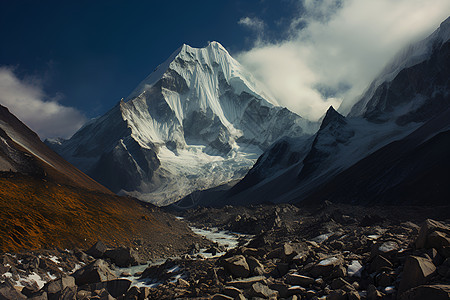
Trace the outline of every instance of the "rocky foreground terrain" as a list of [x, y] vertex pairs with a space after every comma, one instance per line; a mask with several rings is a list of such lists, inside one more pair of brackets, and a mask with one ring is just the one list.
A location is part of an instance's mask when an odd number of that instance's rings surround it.
[[188, 239], [192, 245], [183, 254], [182, 247], [173, 246], [176, 251], [161, 253], [168, 258], [157, 264], [150, 264], [137, 271], [123, 268], [143, 263], [138, 245], [134, 248], [121, 247], [109, 248], [100, 241], [87, 250], [53, 250], [27, 253], [3, 254], [0, 259], [0, 299], [182, 299], [186, 298], [209, 299], [450, 299], [450, 221], [448, 215], [449, 207], [429, 208], [401, 207], [354, 207], [327, 203], [319, 207], [301, 208], [292, 205], [210, 208], [200, 208], [182, 213], [185, 223], [208, 230], [214, 227], [253, 235], [250, 240], [242, 240], [236, 248], [227, 250], [222, 245], [202, 239]]

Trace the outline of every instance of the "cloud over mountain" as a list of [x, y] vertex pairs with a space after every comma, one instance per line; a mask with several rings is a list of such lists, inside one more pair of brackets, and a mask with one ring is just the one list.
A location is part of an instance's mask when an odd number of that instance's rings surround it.
[[313, 120], [322, 116], [330, 105], [337, 107], [341, 104], [340, 111], [346, 113], [359, 95], [363, 93], [368, 84], [400, 49], [412, 42], [423, 38], [430, 33], [447, 17], [450, 10], [450, 2], [446, 0], [381, 0], [377, 1], [365, 0], [354, 0], [340, 1], [334, 0], [320, 1], [304, 0], [299, 7], [298, 17], [291, 20], [288, 38], [280, 42], [267, 41], [258, 36], [252, 49], [240, 53], [236, 58], [261, 81], [265, 83], [280, 103], [303, 116]]

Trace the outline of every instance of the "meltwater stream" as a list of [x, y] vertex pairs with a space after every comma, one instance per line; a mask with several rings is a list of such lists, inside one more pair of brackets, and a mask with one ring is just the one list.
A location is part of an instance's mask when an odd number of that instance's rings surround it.
[[[196, 234], [200, 235], [213, 242], [217, 242], [219, 245], [224, 247], [227, 251], [237, 247], [241, 241], [248, 242], [253, 237], [250, 235], [242, 234], [234, 232], [222, 230], [214, 227], [206, 229], [202, 229], [193, 227], [189, 228]], [[147, 267], [161, 265], [167, 260], [163, 258], [154, 261], [148, 262], [146, 264], [124, 268], [116, 268], [115, 272], [117, 277], [131, 280], [132, 282], [131, 286], [144, 287], [156, 287], [163, 283], [147, 278], [140, 278], [140, 276], [135, 276], [135, 274], [141, 274]], [[205, 258], [219, 257], [225, 254], [227, 252], [220, 252], [213, 255], [210, 253], [206, 253], [206, 249], [200, 249], [199, 256]], [[177, 265], [167, 270], [167, 273], [175, 273], [171, 281], [175, 281], [183, 276], [176, 272], [180, 270]], [[125, 273], [131, 274], [131, 276], [121, 276]], [[199, 257], [193, 257], [193, 261]], [[182, 219], [181, 217], [177, 217], [178, 219]]]

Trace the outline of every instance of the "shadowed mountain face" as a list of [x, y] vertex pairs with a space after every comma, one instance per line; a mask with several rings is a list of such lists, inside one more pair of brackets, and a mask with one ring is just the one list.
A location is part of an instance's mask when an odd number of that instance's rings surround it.
[[306, 203], [313, 203], [321, 199], [325, 199], [335, 202], [370, 205], [385, 204], [414, 205], [446, 205], [450, 196], [450, 155], [450, 108], [448, 110], [428, 122], [403, 139], [388, 144], [336, 176], [329, 182], [319, 188], [306, 199], [297, 199]]
[[111, 245], [131, 245], [132, 240], [141, 236], [151, 239], [152, 237], [171, 234], [166, 222], [161, 221], [162, 213], [154, 214], [137, 200], [127, 197], [118, 197], [67, 162], [41, 142], [38, 136], [13, 115], [4, 107], [0, 105], [0, 251], [17, 251], [25, 249], [87, 247], [100, 239]]
[[371, 84], [360, 100], [356, 103], [347, 117], [342, 116], [332, 108], [328, 110], [318, 131], [312, 138], [303, 140], [297, 139], [279, 141], [264, 153], [242, 181], [236, 184], [226, 195], [223, 203], [236, 204], [240, 203], [287, 202], [309, 203], [326, 200], [346, 202], [356, 204], [443, 204], [449, 197], [448, 154], [450, 150], [448, 139], [450, 96], [450, 17], [432, 34], [422, 41], [406, 48], [394, 58]]

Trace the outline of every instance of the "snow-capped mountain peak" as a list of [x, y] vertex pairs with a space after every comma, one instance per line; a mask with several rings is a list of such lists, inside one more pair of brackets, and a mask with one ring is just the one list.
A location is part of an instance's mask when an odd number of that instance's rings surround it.
[[262, 97], [267, 101], [273, 105], [278, 105], [277, 101], [270, 94], [250, 73], [235, 60], [219, 42], [213, 41], [203, 48], [195, 48], [188, 45], [184, 44], [174, 52], [165, 62], [160, 65], [146, 78], [137, 87], [127, 98], [128, 101], [147, 91], [158, 81], [164, 78], [170, 77], [170, 72], [175, 72], [186, 80], [186, 84], [189, 86], [200, 83], [215, 84], [210, 82], [204, 82], [199, 75], [203, 71], [214, 72], [218, 72], [222, 74], [226, 82], [232, 86], [237, 93], [246, 92], [255, 96]]
[[[104, 115], [85, 126], [69, 140], [54, 148], [69, 160], [114, 191], [127, 193], [158, 204], [166, 204], [176, 200], [195, 190], [213, 187], [243, 177], [259, 155], [275, 141], [284, 136], [297, 137], [312, 133], [316, 128], [311, 123], [277, 104], [247, 70], [243, 67], [216, 41], [203, 48], [195, 48], [185, 45], [176, 50], [164, 63], [160, 65], [126, 98]], [[115, 172], [121, 173], [122, 179], [116, 177]]]

